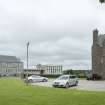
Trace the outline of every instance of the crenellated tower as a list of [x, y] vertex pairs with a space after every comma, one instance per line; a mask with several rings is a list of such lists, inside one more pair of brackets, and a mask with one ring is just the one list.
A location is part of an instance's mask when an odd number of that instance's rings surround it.
[[93, 38], [92, 53], [92, 72], [93, 74], [97, 74], [99, 76], [103, 79], [105, 79], [105, 35], [99, 35], [98, 30], [96, 29], [94, 30], [93, 31]]

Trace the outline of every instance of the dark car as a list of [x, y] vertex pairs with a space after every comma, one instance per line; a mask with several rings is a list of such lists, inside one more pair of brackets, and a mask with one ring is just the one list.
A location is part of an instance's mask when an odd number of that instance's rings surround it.
[[101, 76], [100, 76], [97, 74], [89, 74], [91, 75], [87, 75], [87, 80], [101, 80]]

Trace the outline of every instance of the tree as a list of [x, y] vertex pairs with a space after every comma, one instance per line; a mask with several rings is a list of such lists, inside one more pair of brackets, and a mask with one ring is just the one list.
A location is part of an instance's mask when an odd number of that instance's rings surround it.
[[65, 69], [64, 74], [69, 74], [73, 75], [74, 73], [72, 69], [68, 70], [66, 70]]

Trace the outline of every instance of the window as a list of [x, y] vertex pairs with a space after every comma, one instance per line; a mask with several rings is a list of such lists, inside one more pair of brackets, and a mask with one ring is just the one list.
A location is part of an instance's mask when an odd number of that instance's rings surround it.
[[70, 76], [71, 80], [72, 79], [76, 78], [76, 76]]

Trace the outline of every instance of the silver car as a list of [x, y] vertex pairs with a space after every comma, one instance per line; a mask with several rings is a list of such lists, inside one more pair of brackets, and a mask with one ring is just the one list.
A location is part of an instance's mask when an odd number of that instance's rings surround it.
[[52, 85], [54, 86], [52, 87], [63, 87], [67, 88], [71, 86], [77, 86], [78, 84], [78, 78], [74, 75], [63, 75], [61, 76], [55, 80], [54, 80]]
[[35, 82], [47, 82], [48, 80], [48, 78], [40, 76], [34, 75], [32, 75], [28, 77], [28, 82], [32, 82], [30, 83]]

